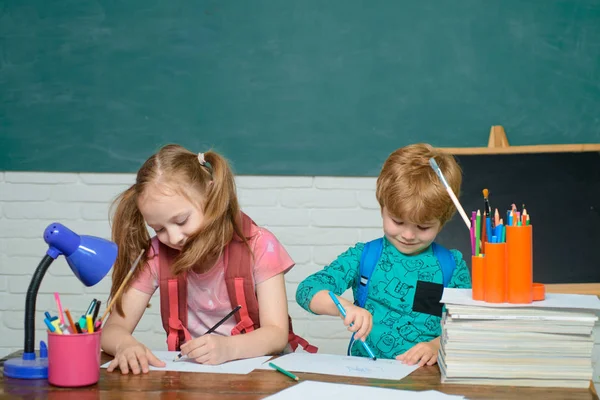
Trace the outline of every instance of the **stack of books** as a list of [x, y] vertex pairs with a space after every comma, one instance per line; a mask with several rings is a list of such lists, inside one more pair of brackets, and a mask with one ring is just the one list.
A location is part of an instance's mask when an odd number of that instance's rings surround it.
[[443, 383], [551, 387], [588, 388], [592, 377], [592, 352], [594, 343], [592, 332], [598, 318], [596, 312], [600, 307], [600, 301], [596, 296], [547, 294], [546, 300], [528, 305], [494, 304], [471, 300], [471, 290], [459, 289], [445, 289], [442, 301], [445, 305], [446, 312], [442, 321], [441, 345], [438, 359]]

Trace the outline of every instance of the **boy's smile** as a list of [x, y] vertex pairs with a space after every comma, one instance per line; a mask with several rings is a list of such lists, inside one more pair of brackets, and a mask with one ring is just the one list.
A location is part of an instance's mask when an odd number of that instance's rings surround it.
[[386, 238], [392, 243], [397, 250], [406, 255], [414, 255], [418, 254], [430, 246], [435, 239], [440, 230], [441, 226], [440, 221], [436, 220], [421, 224], [417, 224], [391, 216], [385, 207], [382, 210], [383, 228]]

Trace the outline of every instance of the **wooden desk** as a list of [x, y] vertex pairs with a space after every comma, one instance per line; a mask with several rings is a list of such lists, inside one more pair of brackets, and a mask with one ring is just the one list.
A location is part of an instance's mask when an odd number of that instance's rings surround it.
[[[102, 368], [99, 383], [91, 387], [76, 389], [63, 389], [50, 386], [46, 381], [30, 381], [5, 378], [0, 373], [0, 399], [12, 398], [71, 400], [120, 399], [132, 400], [140, 398], [145, 400], [160, 399], [207, 399], [222, 400], [226, 399], [243, 400], [262, 399], [295, 384], [292, 380], [275, 371], [256, 370], [247, 375], [204, 374], [154, 371], [140, 375], [122, 375], [118, 373], [108, 373]], [[559, 389], [458, 385], [441, 385], [440, 380], [440, 372], [437, 366], [420, 368], [399, 382], [394, 381], [351, 378], [313, 374], [297, 373], [301, 380], [310, 380], [375, 386], [415, 391], [428, 390], [435, 390], [449, 394], [459, 394], [471, 399], [498, 399], [557, 400], [598, 399], [593, 389]], [[102, 363], [109, 361], [111, 357], [103, 354]]]

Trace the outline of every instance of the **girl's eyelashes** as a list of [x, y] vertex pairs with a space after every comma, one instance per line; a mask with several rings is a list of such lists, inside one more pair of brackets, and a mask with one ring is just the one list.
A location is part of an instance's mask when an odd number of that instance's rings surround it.
[[419, 229], [423, 231], [425, 231], [431, 228], [430, 226], [418, 226], [418, 230]]
[[176, 223], [178, 226], [182, 226], [186, 224], [188, 220], [188, 218], [187, 216], [184, 220]]

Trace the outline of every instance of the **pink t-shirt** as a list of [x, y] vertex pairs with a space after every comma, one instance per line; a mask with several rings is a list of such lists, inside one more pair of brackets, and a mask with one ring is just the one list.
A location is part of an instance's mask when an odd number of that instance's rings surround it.
[[[192, 337], [198, 337], [202, 335], [232, 310], [224, 278], [224, 263], [222, 255], [215, 265], [207, 273], [199, 274], [192, 271], [188, 272], [188, 329]], [[253, 236], [249, 243], [254, 255], [253, 273], [255, 286], [281, 273], [287, 272], [294, 264], [288, 253], [272, 233], [266, 229], [253, 225]], [[131, 286], [136, 289], [148, 294], [153, 294], [158, 287], [159, 258], [158, 253], [158, 240], [156, 236], [152, 240], [152, 248], [149, 253], [150, 259]], [[214, 332], [223, 335], [230, 335], [237, 322], [233, 316]]]

